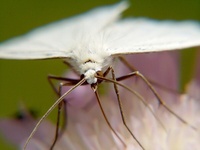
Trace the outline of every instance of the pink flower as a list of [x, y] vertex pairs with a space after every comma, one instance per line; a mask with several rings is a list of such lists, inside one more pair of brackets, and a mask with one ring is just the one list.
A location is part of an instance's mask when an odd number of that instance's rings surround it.
[[[162, 98], [169, 106], [175, 112], [189, 123], [189, 125], [183, 123], [162, 107], [158, 107], [157, 100], [148, 87], [137, 76], [137, 80], [135, 77], [122, 82], [138, 92], [147, 101], [164, 126], [164, 129], [161, 125], [155, 118], [148, 108], [133, 94], [124, 89], [120, 88], [120, 94], [126, 121], [135, 136], [145, 149], [152, 150], [196, 150], [200, 149], [200, 133], [199, 135], [200, 127], [200, 93], [200, 61], [197, 64], [196, 74], [193, 79], [188, 85], [187, 90], [184, 94], [176, 94], [161, 87], [155, 86]], [[121, 119], [115, 94], [112, 88], [112, 84], [108, 87], [106, 87], [107, 83], [101, 88], [104, 89], [100, 97], [107, 117], [108, 117], [111, 124], [117, 133], [127, 146], [125, 147], [110, 129], [104, 119], [92, 91], [89, 86], [85, 87], [85, 86], [78, 88], [65, 99], [69, 102], [68, 124], [66, 130], [62, 136], [57, 142], [55, 148], [57, 150], [67, 149], [74, 150], [114, 150], [118, 149], [137, 150], [141, 149], [137, 142], [133, 139], [124, 126]], [[128, 56], [128, 61], [135, 65], [138, 70], [150, 79], [155, 81], [162, 85], [170, 88], [176, 90], [178, 86], [178, 55], [170, 53], [161, 53], [143, 54], [132, 56]], [[25, 141], [37, 121], [26, 112], [28, 111], [23, 111], [24, 115], [23, 119], [0, 119], [0, 130], [8, 140], [22, 148]], [[55, 126], [51, 123], [44, 120], [35, 135], [31, 140], [28, 146], [28, 150], [49, 149], [54, 138]], [[130, 72], [118, 63], [115, 67], [117, 77], [120, 75], [126, 74]], [[196, 126], [197, 130], [192, 129], [190, 125]], [[67, 86], [63, 91], [63, 92], [67, 90]]]

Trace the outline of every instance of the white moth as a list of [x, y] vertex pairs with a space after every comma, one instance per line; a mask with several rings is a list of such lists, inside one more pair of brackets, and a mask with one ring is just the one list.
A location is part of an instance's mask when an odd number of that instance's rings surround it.
[[[200, 45], [200, 24], [196, 22], [192, 21], [174, 22], [176, 21], [159, 21], [142, 18], [136, 18], [120, 19], [121, 12], [126, 9], [128, 5], [125, 0], [120, 3], [112, 6], [107, 6], [94, 9], [84, 14], [67, 19], [62, 20], [36, 29], [23, 36], [11, 39], [0, 44], [0, 58], [9, 59], [38, 59], [59, 58], [63, 58], [70, 61], [70, 63], [79, 73], [84, 75], [89, 84], [96, 82], [95, 73], [111, 65], [113, 57], [120, 55], [129, 54], [151, 52], [157, 52], [167, 50], [181, 49]], [[91, 62], [86, 63], [89, 59]]]
[[[0, 58], [5, 59], [40, 59], [61, 58], [66, 60], [84, 79], [79, 85], [83, 84], [84, 80], [89, 84], [95, 84], [98, 80], [96, 76], [97, 72], [104, 71], [110, 67], [114, 58], [120, 55], [150, 52], [156, 52], [179, 49], [187, 48], [196, 46], [200, 46], [200, 23], [193, 21], [184, 21], [180, 22], [172, 21], [159, 21], [142, 18], [132, 18], [120, 19], [120, 15], [128, 6], [126, 0], [114, 5], [96, 8], [86, 13], [67, 19], [62, 20], [36, 29], [20, 37], [17, 37], [6, 41], [0, 44]], [[39, 122], [47, 116], [50, 112], [69, 92], [67, 92], [59, 98], [55, 104], [51, 107]], [[35, 131], [34, 129], [32, 135]]]

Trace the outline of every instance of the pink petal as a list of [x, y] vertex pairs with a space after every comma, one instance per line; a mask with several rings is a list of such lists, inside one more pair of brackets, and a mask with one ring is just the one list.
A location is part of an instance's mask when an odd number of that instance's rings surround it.
[[[132, 65], [141, 73], [146, 77], [166, 87], [173, 89], [177, 89], [179, 84], [178, 82], [179, 82], [178, 78], [179, 76], [178, 72], [179, 62], [178, 64], [179, 58], [177, 52], [162, 52], [160, 53], [154, 53], [142, 54], [138, 54], [130, 55], [126, 56], [127, 61]], [[124, 66], [118, 65], [117, 68], [119, 73], [122, 74], [130, 73], [132, 71], [130, 71], [126, 68]], [[118, 69], [121, 68], [120, 70]]]
[[[0, 130], [1, 132], [5, 137], [8, 140], [12, 143], [19, 146], [19, 144], [23, 144], [21, 145], [22, 147], [24, 143], [27, 139], [31, 132], [35, 126], [38, 120], [36, 120], [29, 115], [24, 114], [26, 115], [23, 118], [19, 119], [1, 119], [0, 122]], [[33, 139], [37, 139], [38, 140], [49, 147], [51, 144], [55, 134], [55, 126], [49, 122], [45, 121], [44, 120], [37, 130], [35, 135], [34, 136], [31, 140], [30, 142], [31, 144], [32, 140], [35, 142]]]

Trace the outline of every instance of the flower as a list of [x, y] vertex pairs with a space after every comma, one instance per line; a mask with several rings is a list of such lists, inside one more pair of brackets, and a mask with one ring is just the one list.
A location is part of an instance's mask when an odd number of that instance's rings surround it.
[[[199, 116], [200, 112], [200, 94], [199, 96], [200, 86], [199, 63], [197, 63], [197, 73], [193, 80], [188, 84], [187, 91], [183, 94], [173, 93], [165, 89], [161, 86], [154, 85], [162, 98], [173, 111], [190, 124], [184, 123], [163, 107], [158, 105], [157, 98], [153, 95], [151, 91], [143, 81], [138, 76], [136, 80], [132, 78], [122, 83], [124, 83], [139, 93], [146, 100], [147, 100], [150, 107], [162, 123], [162, 124], [156, 119], [148, 107], [145, 106], [137, 96], [129, 92], [125, 89], [119, 88], [120, 95], [123, 106], [123, 110], [127, 124], [134, 135], [146, 150], [196, 150], [200, 149], [200, 133], [200, 120]], [[118, 150], [116, 149], [136, 150], [142, 149], [126, 129], [121, 119], [118, 104], [116, 100], [116, 96], [114, 91], [111, 87], [107, 88], [106, 85], [104, 87], [109, 91], [102, 94], [100, 98], [107, 117], [112, 126], [126, 146], [122, 143], [107, 125], [100, 110], [93, 92], [87, 87], [82, 87], [78, 88], [70, 95], [65, 99], [69, 101], [68, 122], [66, 130], [57, 142], [55, 146], [56, 150], [68, 149], [73, 150]], [[146, 76], [151, 80], [153, 80], [172, 89], [177, 89], [178, 83], [178, 71], [177, 54], [165, 53], [142, 55], [128, 57], [129, 62], [135, 61], [136, 67]], [[25, 141], [37, 121], [26, 111], [22, 111], [23, 117], [19, 119], [0, 119], [0, 129], [7, 139], [22, 148]], [[52, 143], [54, 137], [55, 127], [51, 122], [45, 120], [40, 126], [34, 137], [31, 140], [28, 146], [28, 150], [43, 149], [41, 150], [49, 149]], [[117, 65], [116, 74], [125, 74], [130, 71], [124, 69], [124, 66]], [[196, 130], [191, 127], [191, 125], [196, 127]], [[64, 87], [63, 92], [68, 90]], [[147, 66], [142, 64], [146, 62]]]

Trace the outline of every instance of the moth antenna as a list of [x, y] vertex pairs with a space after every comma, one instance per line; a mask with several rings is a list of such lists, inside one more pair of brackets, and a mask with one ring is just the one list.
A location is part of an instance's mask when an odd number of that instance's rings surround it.
[[83, 84], [86, 80], [84, 77], [83, 79], [82, 79], [75, 85], [71, 88], [58, 99], [47, 111], [41, 118], [37, 123], [36, 125], [29, 136], [24, 145], [23, 150], [26, 150], [26, 148], [31, 139], [34, 135], [39, 126], [42, 122], [51, 112], [64, 98], [64, 97], [74, 90], [74, 89]]

